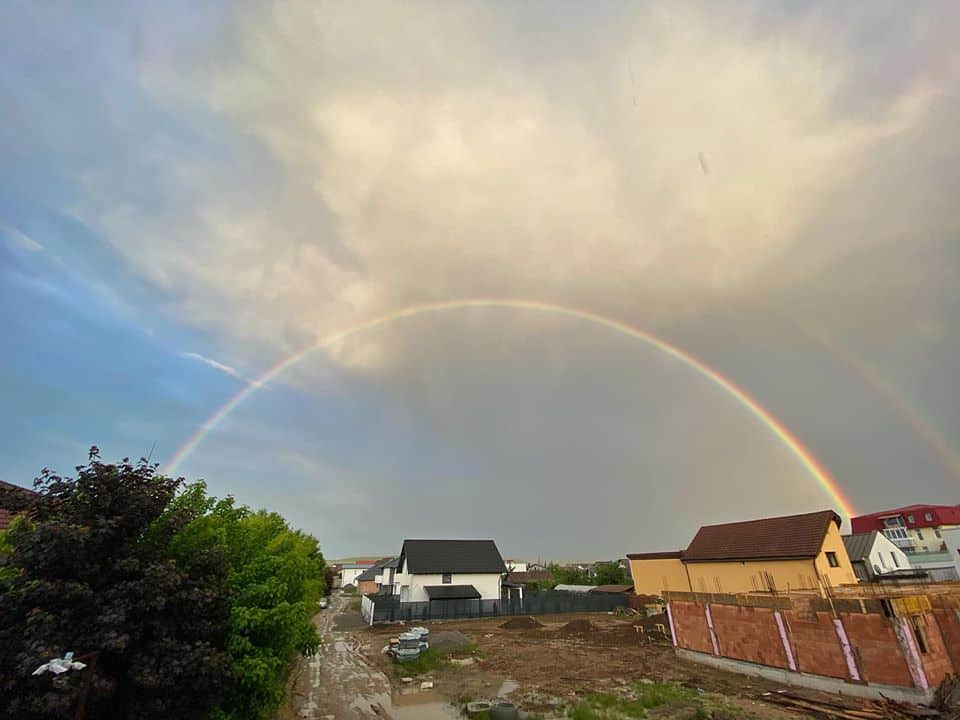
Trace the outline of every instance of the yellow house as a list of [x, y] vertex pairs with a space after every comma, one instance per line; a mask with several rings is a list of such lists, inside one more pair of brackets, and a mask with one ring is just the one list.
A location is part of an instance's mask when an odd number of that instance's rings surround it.
[[685, 551], [632, 554], [628, 555], [636, 593], [658, 595], [667, 590], [710, 593], [781, 592], [807, 589], [823, 593], [825, 587], [858, 583], [839, 531], [841, 519], [833, 510], [701, 527]]

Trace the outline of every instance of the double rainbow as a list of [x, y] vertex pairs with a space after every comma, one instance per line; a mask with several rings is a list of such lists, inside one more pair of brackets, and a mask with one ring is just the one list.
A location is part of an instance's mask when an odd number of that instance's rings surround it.
[[423, 315], [475, 308], [524, 310], [561, 316], [592, 323], [641, 341], [677, 360], [723, 390], [763, 424], [798, 460], [847, 517], [855, 515], [852, 504], [836, 481], [805, 445], [775, 416], [735, 383], [684, 350], [643, 330], [618, 320], [587, 311], [544, 302], [518, 299], [474, 298], [408, 306], [325, 336], [274, 365], [258, 377], [248, 382], [203, 422], [199, 428], [179, 447], [163, 469], [166, 474], [174, 474], [182, 462], [229, 413], [259, 388], [315, 351], [329, 347], [353, 336], [403, 320]]

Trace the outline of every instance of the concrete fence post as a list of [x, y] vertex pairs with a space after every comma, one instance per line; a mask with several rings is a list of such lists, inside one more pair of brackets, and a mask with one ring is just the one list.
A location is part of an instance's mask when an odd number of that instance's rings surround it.
[[893, 618], [895, 633], [915, 686], [922, 689], [928, 689], [929, 685], [922, 664], [912, 632], [908, 618], [901, 616]]
[[678, 645], [677, 635], [670, 602], [668, 602], [666, 606], [666, 610], [673, 644], [676, 648]]
[[719, 646], [716, 633], [714, 627], [711, 610], [709, 602], [705, 603], [705, 614], [710, 637], [714, 653], [714, 655], [719, 656], [720, 654]]
[[789, 669], [793, 671], [797, 671], [797, 667], [794, 656], [792, 647], [790, 643], [783, 618], [779, 611], [774, 611], [773, 615], [776, 622], [787, 660]]
[[852, 647], [841, 619], [834, 617], [833, 622], [836, 633], [840, 642], [842, 650], [851, 679], [860, 682], [861, 678]]

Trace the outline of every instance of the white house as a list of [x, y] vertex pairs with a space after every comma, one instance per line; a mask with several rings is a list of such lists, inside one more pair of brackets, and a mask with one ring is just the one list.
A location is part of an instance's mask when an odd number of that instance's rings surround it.
[[352, 585], [356, 585], [358, 576], [373, 566], [376, 561], [370, 559], [370, 561], [354, 563], [343, 563], [341, 566], [341, 586]]
[[465, 609], [469, 606], [502, 601], [502, 579], [508, 570], [493, 540], [408, 540], [404, 541], [393, 580], [393, 591], [401, 604], [414, 603], [428, 603], [435, 615], [458, 604]]
[[869, 582], [881, 580], [886, 576], [895, 576], [911, 569], [910, 557], [905, 552], [880, 531], [875, 531], [843, 536], [844, 545], [858, 579], [862, 582]]

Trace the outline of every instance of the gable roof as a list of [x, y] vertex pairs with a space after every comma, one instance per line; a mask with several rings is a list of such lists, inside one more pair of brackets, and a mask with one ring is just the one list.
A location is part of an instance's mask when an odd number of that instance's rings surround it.
[[868, 558], [879, 532], [875, 530], [871, 532], [847, 535], [842, 537], [847, 553], [851, 562], [861, 561]]
[[356, 582], [375, 580], [376, 576], [385, 568], [393, 567], [397, 567], [398, 558], [394, 557], [390, 558], [385, 558], [377, 562], [362, 573], [356, 577]]
[[430, 540], [408, 539], [404, 541], [398, 561], [399, 565], [406, 561], [407, 572], [414, 574], [458, 573], [506, 573], [507, 570], [501, 555], [493, 540]]
[[832, 509], [818, 512], [722, 524], [702, 527], [682, 555], [684, 562], [713, 561], [732, 561], [758, 559], [812, 558], [818, 555], [821, 549], [830, 524], [835, 523], [839, 527], [841, 523], [840, 517]]

